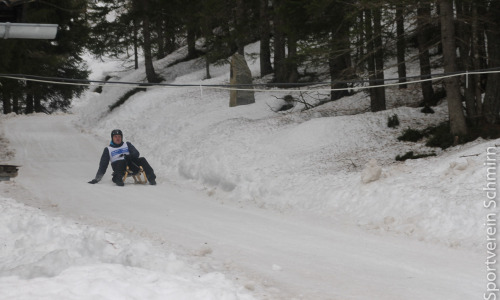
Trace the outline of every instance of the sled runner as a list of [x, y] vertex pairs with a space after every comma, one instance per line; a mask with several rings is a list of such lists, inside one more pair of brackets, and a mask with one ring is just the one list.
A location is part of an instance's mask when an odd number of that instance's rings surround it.
[[148, 182], [147, 179], [146, 175], [142, 167], [143, 166], [138, 166], [138, 170], [134, 171], [127, 166], [123, 180], [124, 183], [126, 179], [126, 178], [130, 176], [134, 179], [134, 183], [146, 184]]

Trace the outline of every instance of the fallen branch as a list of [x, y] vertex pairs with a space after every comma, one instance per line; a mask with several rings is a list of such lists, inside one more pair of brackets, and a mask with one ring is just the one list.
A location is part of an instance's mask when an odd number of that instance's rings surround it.
[[477, 153], [479, 154], [464, 155], [460, 156], [460, 158], [467, 157], [478, 156], [481, 154]]

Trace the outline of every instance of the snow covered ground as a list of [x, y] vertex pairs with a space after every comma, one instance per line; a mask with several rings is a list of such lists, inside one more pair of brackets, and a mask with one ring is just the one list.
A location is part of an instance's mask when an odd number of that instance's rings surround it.
[[[1, 163], [22, 164], [18, 178], [0, 184], [0, 299], [384, 299], [482, 299], [487, 287], [485, 222], [487, 213], [495, 212], [484, 207], [487, 150], [500, 142], [480, 140], [444, 151], [428, 148], [421, 143], [402, 143], [396, 139], [406, 127], [423, 128], [447, 119], [446, 102], [435, 108], [436, 114], [425, 115], [412, 106], [419, 97], [418, 89], [412, 87], [404, 93], [396, 89], [387, 89], [390, 110], [377, 113], [366, 112], [370, 101], [363, 92], [305, 112], [296, 107], [292, 112], [276, 113], [271, 109], [282, 105], [283, 91], [257, 92], [255, 104], [229, 108], [229, 91], [211, 88], [153, 88], [135, 94], [123, 105], [110, 112], [107, 108], [134, 87], [108, 85], [101, 94], [90, 91], [76, 101], [71, 115], [0, 116], [0, 138]], [[108, 143], [111, 129], [122, 128], [126, 142], [130, 140], [154, 167], [158, 177], [158, 186], [127, 185], [122, 189], [111, 183], [110, 169], [99, 185], [86, 184], [95, 174], [102, 149]], [[203, 62], [191, 61], [165, 68], [184, 54], [181, 50], [154, 64], [168, 83], [210, 84], [229, 83], [229, 66], [211, 67], [212, 79], [206, 81]], [[92, 64], [95, 80], [110, 74], [115, 81], [144, 81], [144, 70], [123, 71], [117, 62]], [[412, 150], [420, 153], [437, 152], [437, 157], [396, 162], [394, 158]], [[387, 117], [398, 114], [401, 125], [396, 129], [387, 128]], [[252, 73], [259, 76], [259, 61], [248, 59]], [[258, 48], [257, 44], [245, 49], [250, 53]]]

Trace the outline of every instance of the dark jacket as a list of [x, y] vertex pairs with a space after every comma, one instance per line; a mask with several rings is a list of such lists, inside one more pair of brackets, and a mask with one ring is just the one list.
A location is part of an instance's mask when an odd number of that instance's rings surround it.
[[[106, 147], [105, 147], [100, 159], [99, 168], [96, 175], [95, 180], [100, 181], [106, 172], [107, 169], [110, 161], [110, 157], [108, 148]], [[135, 159], [139, 158], [140, 153], [139, 152], [130, 142], [126, 142], [129, 152], [130, 158]], [[117, 148], [121, 147], [123, 145], [123, 141], [121, 144], [117, 145], [111, 142], [109, 147]]]

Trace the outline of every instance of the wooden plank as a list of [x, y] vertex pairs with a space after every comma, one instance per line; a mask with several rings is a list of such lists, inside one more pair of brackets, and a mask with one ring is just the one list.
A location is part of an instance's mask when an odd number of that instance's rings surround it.
[[19, 167], [18, 165], [14, 165], [0, 164], [0, 180], [9, 180], [9, 179], [17, 176], [18, 174]]

